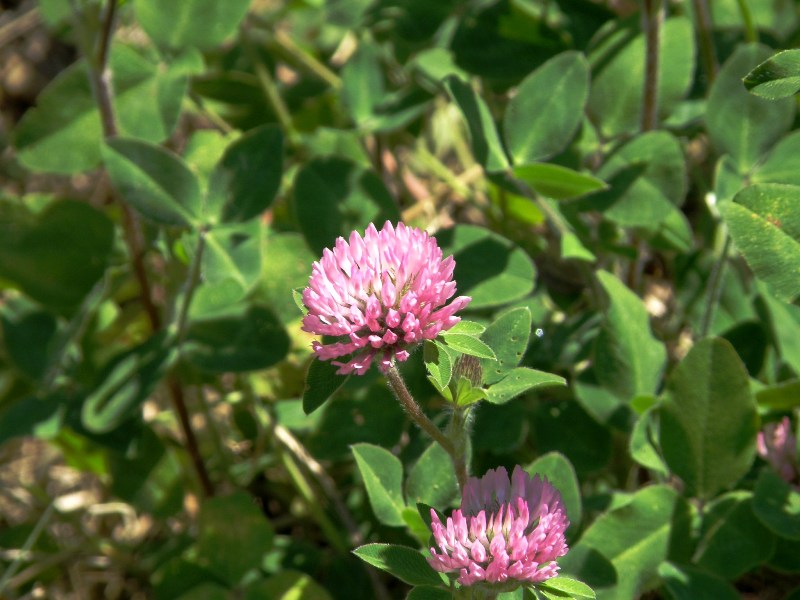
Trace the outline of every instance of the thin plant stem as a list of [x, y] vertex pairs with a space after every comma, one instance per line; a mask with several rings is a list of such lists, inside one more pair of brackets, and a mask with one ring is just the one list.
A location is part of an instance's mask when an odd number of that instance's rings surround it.
[[341, 88], [342, 82], [340, 77], [312, 54], [308, 52], [300, 46], [284, 31], [274, 30], [273, 25], [263, 18], [252, 12], [249, 16], [249, 20], [260, 29], [264, 30], [271, 38], [267, 41], [271, 48], [279, 52], [283, 58], [325, 82], [335, 90]]
[[193, 429], [184, 395], [183, 387], [176, 375], [170, 374], [167, 379], [167, 386], [184, 435], [186, 447], [201, 486], [202, 491], [205, 497], [211, 497], [215, 495], [215, 489], [201, 455], [198, 442]]
[[364, 539], [355, 520], [338, 494], [335, 481], [329, 476], [322, 465], [315, 459], [295, 436], [288, 429], [281, 425], [273, 422], [272, 431], [275, 441], [279, 443], [294, 456], [297, 461], [304, 466], [315, 479], [318, 485], [325, 493], [348, 533], [349, 540], [352, 545], [359, 545], [364, 543]]
[[[278, 453], [285, 452], [290, 454], [296, 464], [309, 475], [331, 503], [342, 524], [347, 531], [349, 543], [353, 546], [361, 546], [365, 540], [355, 519], [339, 495], [335, 482], [320, 463], [312, 456], [301, 442], [286, 428], [278, 423], [259, 395], [254, 392], [251, 382], [246, 376], [238, 379], [243, 392], [259, 417], [258, 421], [259, 433], [253, 452], [255, 459], [251, 462], [257, 466], [258, 457], [264, 450], [262, 441], [265, 437], [264, 433], [270, 434], [273, 442], [277, 447]], [[366, 571], [371, 581], [375, 598], [379, 600], [390, 600], [390, 595], [382, 580], [374, 570], [368, 567]], [[254, 474], [256, 470], [251, 470], [250, 477]]]
[[[112, 73], [108, 63], [109, 59], [111, 42], [113, 36], [117, 4], [116, 0], [110, 0], [104, 18], [97, 51], [94, 56], [88, 56], [90, 83], [100, 116], [104, 139], [118, 135], [118, 128], [113, 106]], [[131, 257], [135, 276], [140, 287], [142, 303], [153, 330], [160, 330], [161, 322], [159, 312], [152, 299], [151, 287], [144, 262], [144, 243], [140, 225], [135, 214], [126, 202], [118, 202], [122, 210], [122, 221], [125, 238]], [[81, 19], [76, 9], [76, 20]]]
[[[364, 538], [355, 520], [338, 494], [335, 483], [322, 466], [305, 448], [290, 431], [281, 425], [273, 422], [272, 429], [275, 441], [281, 444], [284, 449], [291, 454], [296, 462], [306, 468], [326, 495], [348, 533], [349, 543], [355, 546], [364, 544]], [[367, 567], [366, 572], [370, 578], [376, 600], [389, 600], [390, 595], [382, 580], [373, 568]]]
[[298, 143], [298, 134], [294, 126], [290, 111], [282, 99], [272, 76], [259, 54], [249, 31], [244, 30], [241, 37], [243, 46], [248, 57], [253, 66], [258, 81], [267, 103], [271, 106], [279, 122], [285, 131], [289, 140], [293, 145]]
[[431, 152], [422, 140], [416, 146], [417, 159], [420, 161], [420, 165], [427, 169], [430, 173], [444, 181], [452, 189], [462, 196], [467, 197], [471, 196], [471, 191], [470, 186], [463, 182], [452, 170], [442, 163], [440, 159]]
[[7, 568], [0, 579], [0, 595], [4, 592], [9, 581], [15, 574], [23, 560], [23, 558], [30, 550], [36, 542], [51, 518], [54, 510], [54, 504], [50, 503], [40, 517], [26, 539], [17, 557]]
[[[345, 555], [349, 550], [348, 545], [342, 541], [342, 535], [322, 508], [318, 493], [306, 473], [300, 466], [305, 462], [295, 451], [295, 447], [290, 447], [285, 444], [287, 431], [278, 434], [277, 429], [284, 429], [276, 422], [266, 409], [261, 416], [266, 421], [266, 428], [272, 435], [274, 449], [296, 489], [299, 493], [309, 513], [316, 522], [331, 545], [339, 552]], [[250, 389], [247, 393], [255, 396]]]
[[454, 465], [460, 489], [462, 490], [467, 480], [466, 462], [464, 458], [459, 456], [455, 445], [424, 413], [421, 408], [413, 398], [410, 393], [396, 366], [392, 365], [386, 372], [387, 380], [392, 391], [409, 417], [448, 453]]
[[176, 322], [176, 330], [177, 344], [180, 345], [185, 337], [188, 318], [188, 313], [195, 290], [200, 280], [200, 276], [202, 260], [206, 245], [206, 230], [202, 229], [198, 231], [198, 242], [190, 266], [188, 276], [184, 285], [183, 298]]
[[289, 35], [282, 31], [274, 31], [274, 40], [297, 64], [327, 83], [336, 90], [342, 87], [342, 82], [341, 78], [325, 65], [318, 60], [312, 55], [304, 50], [299, 46], [295, 42]]
[[43, 380], [42, 388], [48, 392], [53, 390], [59, 377], [64, 370], [69, 348], [81, 339], [97, 309], [106, 297], [110, 286], [110, 277], [106, 274], [100, 279], [86, 296], [81, 304], [80, 308], [70, 320], [64, 331], [56, 338], [52, 352], [52, 358], [48, 361]]
[[708, 335], [713, 319], [714, 312], [721, 296], [722, 288], [722, 276], [728, 253], [730, 246], [730, 237], [726, 232], [722, 250], [720, 255], [714, 265], [709, 279], [707, 301], [701, 324], [700, 334], [702, 339]]
[[307, 509], [319, 526], [330, 543], [339, 553], [346, 554], [350, 550], [342, 540], [339, 532], [325, 513], [320, 507], [314, 490], [292, 455], [278, 448], [277, 452], [296, 489], [300, 494]]
[[664, 7], [663, 0], [643, 0], [642, 21], [642, 27], [645, 34], [646, 51], [642, 114], [641, 119], [641, 131], [650, 131], [657, 128], [658, 122], [658, 87], [660, 64], [660, 47], [661, 27], [664, 17]]
[[745, 41], [749, 43], [758, 43], [758, 33], [748, 5], [747, 0], [737, 0], [737, 2], [742, 19], [744, 28], [744, 33]]
[[223, 440], [223, 436], [220, 431], [213, 414], [211, 404], [207, 395], [208, 386], [200, 386], [197, 388], [197, 400], [205, 417], [207, 427], [216, 457], [223, 473], [226, 481], [230, 479], [229, 477], [231, 464], [229, 449], [225, 447]]
[[130, 254], [135, 277], [139, 286], [141, 302], [153, 331], [161, 330], [162, 322], [160, 313], [153, 300], [151, 283], [145, 263], [145, 243], [138, 217], [126, 203], [121, 202], [123, 229], [126, 244]]
[[712, 84], [716, 77], [718, 69], [717, 57], [712, 35], [712, 26], [708, 3], [708, 0], [693, 0], [696, 26], [701, 59], [706, 75], [708, 88]]
[[95, 90], [95, 98], [98, 108], [105, 137], [117, 136], [118, 132], [113, 106], [112, 73], [108, 63], [111, 41], [113, 34], [117, 4], [116, 0], [109, 0], [103, 22], [99, 40], [99, 45], [95, 57], [90, 57], [90, 63], [95, 62], [90, 70], [92, 79], [92, 85]]
[[206, 118], [224, 134], [229, 134], [234, 131], [234, 127], [227, 123], [227, 121], [205, 103], [199, 95], [189, 92], [188, 97], [195, 106], [202, 116]]
[[41, 21], [38, 7], [34, 7], [27, 10], [0, 27], [0, 47], [6, 47], [14, 40], [25, 35], [39, 25]]
[[[117, 0], [110, 0], [105, 13], [95, 55], [87, 54], [90, 80], [94, 97], [100, 113], [104, 138], [115, 137], [118, 133], [117, 121], [114, 115], [112, 73], [108, 63], [116, 16]], [[141, 299], [153, 331], [160, 331], [162, 324], [160, 315], [153, 301], [152, 288], [144, 261], [144, 241], [140, 224], [137, 217], [129, 205], [118, 198], [123, 214], [122, 220], [126, 243], [130, 253], [134, 272], [141, 291]], [[211, 497], [215, 492], [209, 475], [199, 451], [199, 446], [193, 430], [180, 381], [174, 374], [167, 377], [167, 386], [182, 428], [187, 448], [194, 466], [204, 494]], [[76, 19], [80, 17], [73, 3]], [[84, 45], [84, 53], [88, 49]]]

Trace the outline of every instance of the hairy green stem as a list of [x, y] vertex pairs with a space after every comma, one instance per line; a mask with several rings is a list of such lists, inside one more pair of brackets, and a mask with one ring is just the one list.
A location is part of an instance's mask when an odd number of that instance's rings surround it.
[[469, 407], [454, 407], [453, 413], [447, 429], [447, 434], [453, 444], [454, 448], [453, 461], [460, 487], [463, 488], [469, 475], [468, 458], [470, 452], [468, 430], [469, 432]]
[[390, 388], [409, 417], [448, 453], [453, 463], [460, 488], [463, 489], [467, 479], [466, 461], [463, 456], [459, 456], [456, 447], [451, 439], [444, 434], [425, 414], [411, 395], [396, 366], [392, 365], [387, 371], [386, 375]]
[[646, 49], [642, 115], [641, 116], [641, 131], [649, 131], [657, 128], [658, 122], [658, 87], [660, 63], [660, 46], [661, 28], [664, 17], [664, 9], [663, 0], [643, 0], [642, 21], [642, 27], [645, 34]]

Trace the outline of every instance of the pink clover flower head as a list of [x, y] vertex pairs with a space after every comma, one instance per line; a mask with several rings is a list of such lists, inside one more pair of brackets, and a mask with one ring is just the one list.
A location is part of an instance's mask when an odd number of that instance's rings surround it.
[[408, 360], [410, 348], [425, 340], [431, 340], [460, 321], [455, 313], [470, 303], [471, 297], [461, 296], [446, 304], [456, 291], [456, 283], [452, 279], [455, 262], [451, 255], [445, 259], [435, 239], [418, 229], [399, 223], [395, 228], [388, 220], [379, 232], [371, 223], [362, 237], [354, 231], [347, 241], [340, 236], [332, 249], [324, 249], [322, 258], [313, 264], [308, 286], [303, 290], [302, 299], [308, 311], [302, 322], [302, 329], [309, 333], [338, 337], [337, 341], [327, 345], [315, 340], [312, 345], [317, 357], [339, 367], [337, 373], [363, 375], [375, 360], [383, 373], [395, 362]]
[[443, 573], [458, 573], [458, 583], [464, 586], [487, 585], [498, 591], [511, 591], [524, 582], [537, 583], [555, 576], [558, 571], [557, 559], [567, 553], [565, 533], [569, 523], [559, 491], [546, 480], [536, 476], [531, 478], [520, 466], [516, 466], [510, 479], [505, 468], [490, 470], [481, 478], [469, 478], [463, 490], [461, 506], [443, 524], [435, 511], [431, 509], [432, 529], [436, 547], [431, 547], [428, 562], [436, 570]]
[[771, 465], [784, 480], [795, 485], [800, 485], [800, 465], [798, 461], [798, 455], [797, 440], [792, 431], [791, 423], [788, 417], [784, 417], [780, 422], [768, 423], [757, 436], [757, 450], [759, 455]]

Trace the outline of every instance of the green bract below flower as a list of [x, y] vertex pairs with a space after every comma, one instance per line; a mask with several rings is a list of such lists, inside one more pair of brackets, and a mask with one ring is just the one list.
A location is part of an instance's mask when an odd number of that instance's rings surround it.
[[356, 231], [351, 234], [348, 241], [338, 238], [333, 249], [324, 249], [322, 259], [314, 263], [308, 286], [303, 290], [303, 301], [308, 310], [301, 327], [307, 332], [341, 338], [332, 344], [313, 341], [313, 350], [321, 360], [331, 360], [341, 374], [364, 374], [375, 359], [384, 373], [395, 361], [407, 361], [410, 348], [424, 340], [431, 340], [460, 321], [455, 313], [471, 302], [469, 297], [461, 296], [446, 304], [456, 291], [456, 283], [452, 279], [455, 262], [452, 255], [444, 259], [435, 239], [418, 229], [399, 223], [395, 228], [388, 220], [379, 232], [371, 223], [362, 238]]

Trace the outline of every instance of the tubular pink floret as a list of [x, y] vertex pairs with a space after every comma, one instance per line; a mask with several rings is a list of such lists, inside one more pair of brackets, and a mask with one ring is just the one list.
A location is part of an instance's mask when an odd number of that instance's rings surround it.
[[559, 570], [556, 560], [568, 552], [565, 535], [569, 522], [558, 490], [537, 475], [531, 478], [520, 466], [516, 466], [510, 479], [504, 467], [489, 471], [481, 478], [470, 478], [464, 487], [461, 506], [443, 524], [435, 511], [431, 510], [432, 522], [431, 526], [436, 546], [430, 548], [429, 564], [438, 572], [458, 574], [458, 581], [463, 587], [481, 583], [498, 584], [513, 580], [521, 582], [537, 583], [555, 576]]
[[332, 361], [340, 374], [364, 374], [374, 361], [384, 373], [396, 361], [406, 361], [411, 347], [425, 340], [430, 340], [454, 326], [461, 319], [454, 314], [468, 305], [471, 299], [465, 296], [457, 297], [447, 304], [456, 291], [456, 285], [452, 278], [455, 262], [452, 255], [444, 259], [435, 239], [421, 230], [398, 223], [395, 228], [388, 220], [379, 232], [371, 223], [362, 237], [356, 232], [351, 233], [348, 240], [338, 237], [332, 249], [325, 249], [321, 259], [313, 264], [308, 286], [303, 290], [302, 299], [308, 311], [302, 322], [302, 329], [309, 333], [337, 337], [336, 341], [325, 345], [315, 340], [312, 346], [318, 358]]

